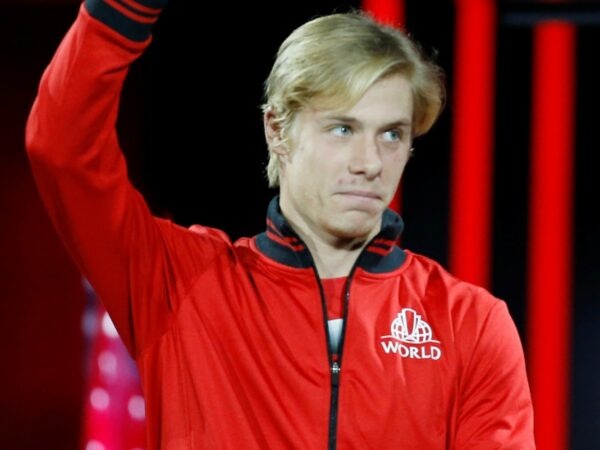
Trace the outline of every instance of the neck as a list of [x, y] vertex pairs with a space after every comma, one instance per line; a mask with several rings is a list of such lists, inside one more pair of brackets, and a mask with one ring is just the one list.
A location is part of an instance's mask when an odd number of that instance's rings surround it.
[[[284, 202], [278, 197], [274, 197], [269, 204], [266, 232], [256, 236], [256, 243], [261, 253], [282, 264], [293, 267], [308, 268], [315, 265], [322, 277], [347, 277], [360, 255], [360, 266], [370, 272], [378, 273], [396, 269], [403, 263], [406, 254], [394, 244], [402, 231], [403, 224], [401, 217], [389, 210], [384, 211], [376, 225], [360, 238], [352, 239], [341, 239], [338, 233], [332, 232], [326, 233], [326, 229], [309, 222], [294, 214], [293, 208], [288, 215]], [[366, 251], [367, 244], [373, 246]]]
[[348, 276], [350, 272], [366, 243], [365, 241], [355, 248], [349, 249], [340, 249], [321, 242], [316, 241], [311, 243], [305, 241], [306, 244], [313, 257], [314, 263], [321, 278], [335, 278]]
[[349, 239], [344, 239], [330, 236], [324, 232], [320, 233], [316, 233], [291, 220], [286, 217], [289, 223], [308, 248], [313, 259], [314, 263], [321, 278], [335, 278], [348, 276], [352, 268], [361, 252], [370, 240], [377, 233], [377, 229], [373, 231], [370, 236], [359, 238]]

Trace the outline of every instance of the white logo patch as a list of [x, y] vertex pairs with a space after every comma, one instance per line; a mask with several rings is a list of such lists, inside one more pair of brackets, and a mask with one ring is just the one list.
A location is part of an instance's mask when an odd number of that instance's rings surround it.
[[421, 359], [428, 359], [437, 360], [441, 358], [442, 352], [439, 345], [440, 341], [433, 339], [433, 334], [431, 328], [416, 311], [410, 308], [404, 308], [391, 323], [390, 332], [392, 334], [381, 337], [381, 344], [384, 352], [388, 354], [392, 353], [399, 354], [402, 358]]

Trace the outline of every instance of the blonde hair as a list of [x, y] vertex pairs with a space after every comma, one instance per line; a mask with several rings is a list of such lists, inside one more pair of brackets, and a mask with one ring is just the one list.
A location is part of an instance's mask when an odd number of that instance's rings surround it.
[[[344, 109], [355, 104], [375, 82], [391, 74], [401, 74], [406, 77], [411, 85], [414, 102], [413, 135], [418, 136], [428, 131], [437, 118], [443, 106], [445, 98], [444, 78], [442, 69], [425, 58], [415, 42], [399, 30], [377, 23], [369, 17], [360, 13], [333, 14], [314, 19], [297, 28], [280, 46], [274, 65], [265, 83], [265, 101], [262, 106], [263, 112], [272, 111], [284, 146], [289, 143], [289, 131], [297, 112], [308, 106], [329, 109]], [[270, 187], [279, 186], [279, 156], [270, 150], [267, 172]]]

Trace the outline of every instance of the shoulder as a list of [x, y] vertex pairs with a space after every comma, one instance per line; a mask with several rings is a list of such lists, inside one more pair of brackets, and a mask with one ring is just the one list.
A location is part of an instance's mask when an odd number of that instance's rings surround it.
[[463, 374], [470, 373], [489, 366], [489, 374], [494, 373], [494, 367], [498, 364], [518, 370], [523, 359], [523, 354], [519, 334], [505, 302], [492, 294], [484, 288], [460, 279], [452, 274], [436, 261], [408, 251], [407, 264], [402, 273], [407, 285], [420, 296], [420, 303], [434, 329], [436, 338], [442, 343], [445, 354], [456, 359]]
[[415, 294], [423, 308], [438, 326], [439, 333], [444, 336], [448, 343], [452, 342], [464, 348], [475, 350], [474, 345], [484, 336], [492, 336], [501, 333], [515, 334], [515, 327], [505, 302], [492, 294], [487, 289], [465, 281], [455, 276], [434, 260], [418, 254], [407, 252], [406, 266], [401, 273], [404, 281], [411, 293]]
[[406, 263], [401, 273], [413, 286], [421, 291], [424, 298], [442, 298], [447, 302], [449, 307], [454, 308], [477, 306], [482, 309], [488, 310], [500, 303], [504, 303], [482, 287], [462, 280], [451, 273], [438, 262], [425, 256], [406, 250], [407, 258]]
[[210, 240], [220, 241], [229, 246], [231, 246], [231, 241], [228, 235], [224, 231], [219, 229], [196, 224], [195, 224], [185, 229], [190, 232], [192, 236], [202, 239], [202, 238]]
[[[200, 260], [206, 262], [226, 253], [232, 248], [232, 243], [228, 235], [222, 230], [205, 226], [199, 225], [184, 226], [176, 223], [171, 220], [162, 218], [155, 218], [158, 232], [158, 238], [166, 253], [171, 261], [178, 259], [187, 260], [187, 263], [192, 265]], [[143, 235], [136, 238], [143, 238]]]

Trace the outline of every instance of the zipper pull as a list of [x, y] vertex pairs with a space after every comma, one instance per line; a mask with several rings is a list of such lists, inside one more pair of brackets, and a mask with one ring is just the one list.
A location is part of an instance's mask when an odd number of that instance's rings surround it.
[[332, 385], [336, 387], [339, 383], [339, 377], [341, 369], [340, 365], [337, 361], [333, 361], [331, 367], [331, 372], [332, 378], [331, 376]]

